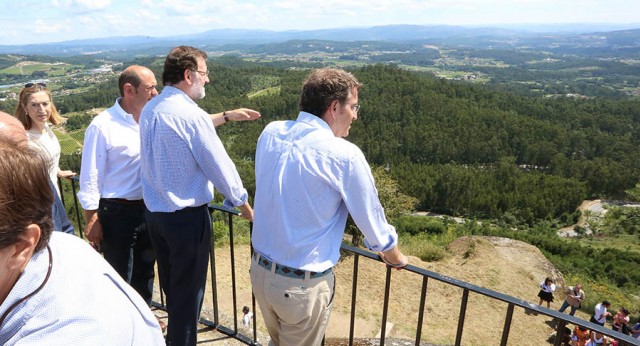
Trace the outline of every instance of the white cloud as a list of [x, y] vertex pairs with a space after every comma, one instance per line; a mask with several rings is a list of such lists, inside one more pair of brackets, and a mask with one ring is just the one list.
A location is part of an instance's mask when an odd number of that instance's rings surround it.
[[91, 10], [97, 10], [104, 9], [111, 5], [112, 0], [74, 0], [75, 5], [84, 8]]
[[193, 1], [185, 0], [163, 0], [158, 7], [166, 10], [167, 15], [171, 16], [178, 15], [188, 15], [192, 13], [196, 13], [202, 10], [196, 7]]
[[40, 19], [36, 19], [33, 26], [33, 32], [36, 34], [45, 34], [49, 35], [59, 33], [64, 31], [65, 25], [61, 23], [52, 23], [51, 21], [47, 21]]
[[92, 25], [96, 26], [96, 19], [93, 18], [88, 16], [81, 16], [77, 18], [77, 21], [81, 24], [86, 25], [84, 26]]
[[134, 14], [138, 21], [142, 21], [145, 26], [146, 24], [145, 20], [146, 21], [158, 21], [162, 19], [160, 15], [153, 13], [145, 9], [141, 10], [139, 10], [134, 13], [136, 14]]
[[300, 2], [296, 1], [278, 1], [273, 4], [273, 7], [277, 9], [288, 10], [297, 10], [302, 8]]
[[59, 7], [68, 5], [69, 3], [70, 5], [70, 0], [51, 0], [51, 4], [55, 7]]

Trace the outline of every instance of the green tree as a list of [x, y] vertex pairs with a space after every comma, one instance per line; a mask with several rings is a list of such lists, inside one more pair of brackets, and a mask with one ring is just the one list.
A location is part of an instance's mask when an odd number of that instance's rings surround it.
[[[385, 168], [381, 167], [374, 167], [372, 171], [381, 204], [384, 208], [385, 214], [389, 222], [398, 218], [403, 215], [413, 213], [417, 204], [417, 199], [401, 192], [399, 184], [392, 178]], [[352, 236], [352, 244], [355, 246], [361, 246], [363, 237], [362, 234], [358, 229], [351, 217], [349, 216], [345, 232]]]

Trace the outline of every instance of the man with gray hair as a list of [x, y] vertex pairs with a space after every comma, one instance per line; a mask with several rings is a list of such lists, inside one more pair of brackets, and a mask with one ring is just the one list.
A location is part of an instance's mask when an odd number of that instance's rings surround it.
[[[190, 46], [180, 46], [171, 50], [165, 60], [162, 79], [165, 86], [161, 93], [146, 104], [140, 116], [141, 162], [142, 191], [146, 210], [145, 218], [151, 239], [157, 254], [159, 279], [166, 294], [168, 316], [167, 345], [195, 345], [197, 341], [197, 325], [204, 294], [212, 235], [212, 225], [207, 204], [213, 200], [213, 186], [225, 197], [224, 205], [229, 208], [238, 208], [241, 212], [240, 216], [253, 221], [253, 210], [248, 202], [248, 194], [233, 163], [216, 132], [214, 126], [229, 121], [231, 112], [223, 112], [210, 116], [194, 102], [205, 97], [205, 86], [210, 82], [205, 51]], [[259, 112], [243, 109], [252, 118], [259, 117]]]

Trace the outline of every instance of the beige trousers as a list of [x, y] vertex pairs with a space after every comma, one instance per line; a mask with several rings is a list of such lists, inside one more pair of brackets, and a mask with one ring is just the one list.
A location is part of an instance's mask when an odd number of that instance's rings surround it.
[[280, 346], [312, 346], [321, 344], [331, 311], [335, 286], [335, 276], [333, 272], [318, 278], [292, 278], [275, 273], [275, 264], [269, 270], [259, 265], [254, 256], [252, 260], [250, 272], [252, 288], [271, 338], [269, 345]]

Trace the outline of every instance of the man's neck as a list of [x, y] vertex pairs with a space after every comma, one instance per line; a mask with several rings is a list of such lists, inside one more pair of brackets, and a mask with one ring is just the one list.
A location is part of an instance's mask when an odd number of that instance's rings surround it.
[[190, 98], [195, 101], [193, 97], [191, 96], [190, 92], [190, 88], [191, 86], [185, 81], [183, 80], [178, 83], [174, 84], [167, 84], [167, 86], [170, 86], [175, 88], [178, 89], [184, 93]]
[[126, 113], [131, 114], [136, 122], [137, 123], [138, 123], [140, 115], [142, 108], [140, 107], [136, 107], [130, 100], [123, 98], [121, 98], [119, 103], [121, 107]]

